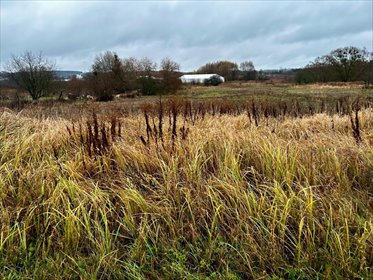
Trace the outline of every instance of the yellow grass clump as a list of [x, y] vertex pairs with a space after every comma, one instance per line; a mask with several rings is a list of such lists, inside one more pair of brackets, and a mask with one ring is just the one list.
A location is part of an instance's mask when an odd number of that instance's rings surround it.
[[[0, 118], [0, 278], [9, 279], [312, 279], [373, 278], [373, 110], [364, 108], [359, 114], [362, 143], [357, 144], [352, 134], [349, 116], [319, 114], [300, 118], [285, 117], [280, 119], [270, 118], [256, 126], [250, 123], [246, 114], [213, 116], [208, 114], [192, 123], [177, 122], [176, 138], [172, 132], [170, 116], [164, 116], [164, 139], [156, 138], [153, 133], [146, 139], [144, 117], [138, 114], [118, 118], [122, 131], [115, 130], [116, 137], [111, 139], [110, 118], [99, 117], [97, 126], [100, 142], [107, 136], [107, 145], [100, 150], [87, 131], [87, 118], [74, 123], [63, 119], [34, 119], [4, 111]], [[188, 134], [181, 138], [182, 125], [188, 126]]]

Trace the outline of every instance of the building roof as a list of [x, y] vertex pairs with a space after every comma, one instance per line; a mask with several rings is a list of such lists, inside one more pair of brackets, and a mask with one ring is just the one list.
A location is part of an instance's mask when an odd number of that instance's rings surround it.
[[[188, 79], [208, 79], [215, 75], [218, 75], [216, 74], [186, 74], [182, 76], [179, 78]], [[218, 76], [220, 76], [219, 74]]]

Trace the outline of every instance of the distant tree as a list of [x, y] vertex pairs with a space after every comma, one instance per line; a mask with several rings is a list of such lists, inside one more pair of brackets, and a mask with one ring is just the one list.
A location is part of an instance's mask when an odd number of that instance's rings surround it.
[[95, 57], [94, 62], [92, 66], [92, 72], [108, 73], [113, 71], [113, 69], [117, 68], [119, 61], [118, 55], [114, 52], [110, 51], [103, 52], [105, 53], [100, 54]]
[[243, 80], [255, 80], [256, 78], [256, 73], [254, 65], [252, 61], [243, 61], [245, 62], [241, 62], [240, 65], [239, 69], [241, 72], [241, 76]]
[[337, 79], [335, 70], [330, 63], [330, 58], [326, 55], [324, 56], [318, 57], [312, 62], [306, 66], [306, 69], [308, 69], [308, 72], [311, 76], [313, 81], [322, 82], [326, 82], [335, 80], [339, 80]]
[[229, 81], [237, 80], [238, 78], [238, 66], [236, 63], [228, 61], [220, 61], [217, 66], [218, 66], [218, 74], [224, 77]]
[[122, 63], [118, 56], [115, 52], [107, 51], [106, 52], [97, 56], [96, 57], [92, 66], [92, 73], [89, 78], [90, 84], [93, 91], [97, 97], [97, 100], [102, 101], [107, 101], [112, 100], [115, 93], [119, 93], [124, 90], [124, 71]]
[[296, 83], [299, 84], [306, 84], [311, 83], [314, 81], [313, 76], [309, 70], [310, 69], [304, 68], [300, 69], [296, 69], [295, 80]]
[[52, 89], [52, 85], [55, 78], [55, 64], [51, 62], [46, 58], [45, 58], [41, 52], [37, 55], [36, 55], [29, 51], [27, 51], [21, 55], [17, 56], [13, 55], [7, 67], [9, 74], [10, 79], [20, 88], [27, 91], [30, 95], [33, 100], [36, 100], [45, 95]]
[[373, 52], [371, 52], [369, 57], [369, 61], [368, 61], [366, 66], [365, 69], [363, 76], [362, 74], [363, 80], [367, 86], [369, 86], [373, 84]]
[[124, 76], [125, 88], [127, 90], [133, 90], [137, 88], [138, 87], [137, 80], [140, 74], [140, 61], [134, 57], [128, 57], [130, 58], [123, 59], [122, 63], [123, 65]]
[[137, 80], [139, 87], [143, 95], [153, 95], [157, 94], [160, 89], [160, 80], [153, 77], [153, 74], [156, 70], [157, 64], [150, 59], [146, 57], [144, 57], [139, 61], [140, 75]]
[[236, 63], [228, 61], [216, 61], [218, 62], [208, 63], [204, 65], [197, 70], [198, 73], [213, 74], [217, 74], [222, 76], [227, 80], [229, 81], [238, 79], [239, 73], [238, 66]]
[[270, 79], [268, 75], [262, 70], [260, 70], [257, 75], [257, 79], [261, 81], [265, 81]]
[[149, 58], [145, 57], [139, 61], [140, 69], [140, 71], [142, 76], [151, 77], [153, 72], [156, 71], [157, 66], [158, 65]]
[[296, 81], [321, 82], [340, 81], [344, 82], [355, 81], [368, 81], [371, 73], [370, 67], [371, 63], [372, 53], [367, 52], [366, 50], [355, 47], [346, 47], [342, 48], [339, 48], [332, 51], [328, 54], [317, 58], [306, 66], [302, 71], [298, 71]]
[[218, 71], [217, 62], [215, 63], [207, 63], [199, 68], [197, 71], [197, 73], [206, 74], [210, 74], [217, 73]]
[[162, 90], [167, 93], [176, 92], [181, 86], [181, 82], [178, 76], [179, 76], [178, 72], [180, 69], [180, 65], [176, 62], [169, 58], [163, 58], [161, 62], [161, 67], [160, 71], [162, 80]]
[[240, 65], [239, 69], [242, 71], [248, 72], [249, 71], [254, 71], [255, 69], [254, 65], [252, 61], [243, 61], [245, 62], [241, 62]]
[[328, 62], [333, 66], [342, 81], [347, 82], [357, 78], [364, 72], [369, 57], [369, 53], [364, 49], [360, 49], [356, 47], [349, 47], [339, 48], [332, 51], [327, 57]]

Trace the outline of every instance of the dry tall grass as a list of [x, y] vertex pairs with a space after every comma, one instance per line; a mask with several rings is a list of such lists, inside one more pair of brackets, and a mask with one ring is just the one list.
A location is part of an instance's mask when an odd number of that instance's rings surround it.
[[[373, 110], [364, 108], [359, 114], [361, 143], [357, 144], [352, 134], [350, 118], [346, 116], [319, 114], [302, 118], [284, 117], [280, 119], [270, 118], [256, 126], [245, 113], [236, 116], [208, 114], [185, 124], [180, 119], [174, 132], [172, 120], [165, 113], [162, 140], [150, 133], [146, 146], [140, 139], [146, 137], [147, 128], [142, 114], [119, 118], [122, 132], [114, 131], [115, 139], [111, 138], [110, 120], [98, 120], [97, 138], [92, 121], [89, 135], [86, 119], [74, 124], [64, 119], [50, 119], [38, 120], [7, 112], [1, 113], [0, 122], [0, 277], [9, 279], [288, 279], [373, 278]], [[103, 133], [106, 139], [105, 149], [98, 149], [97, 139], [103, 139]], [[188, 127], [188, 134], [183, 138], [180, 129], [183, 125]], [[158, 127], [156, 115], [154, 127], [150, 122], [150, 128]]]

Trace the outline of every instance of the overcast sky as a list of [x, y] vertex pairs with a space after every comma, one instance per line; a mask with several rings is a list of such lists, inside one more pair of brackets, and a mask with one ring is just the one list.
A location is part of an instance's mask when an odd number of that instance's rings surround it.
[[149, 2], [105, 1], [9, 1], [0, 0], [1, 19], [1, 68], [3, 69], [12, 54], [19, 54], [27, 50], [43, 53], [56, 62], [57, 68], [61, 70], [89, 70], [93, 60], [96, 55], [107, 50], [115, 51], [123, 58], [132, 56], [140, 58], [146, 56], [158, 62], [167, 56], [179, 62], [183, 71], [191, 71], [208, 62], [224, 59], [239, 62], [246, 60], [253, 60], [256, 69], [265, 69], [302, 67], [318, 56], [325, 54], [338, 47], [350, 46], [365, 47], [371, 52], [373, 47], [373, 1], [242, 1], [238, 2], [230, 1], [209, 2], [205, 1]]

